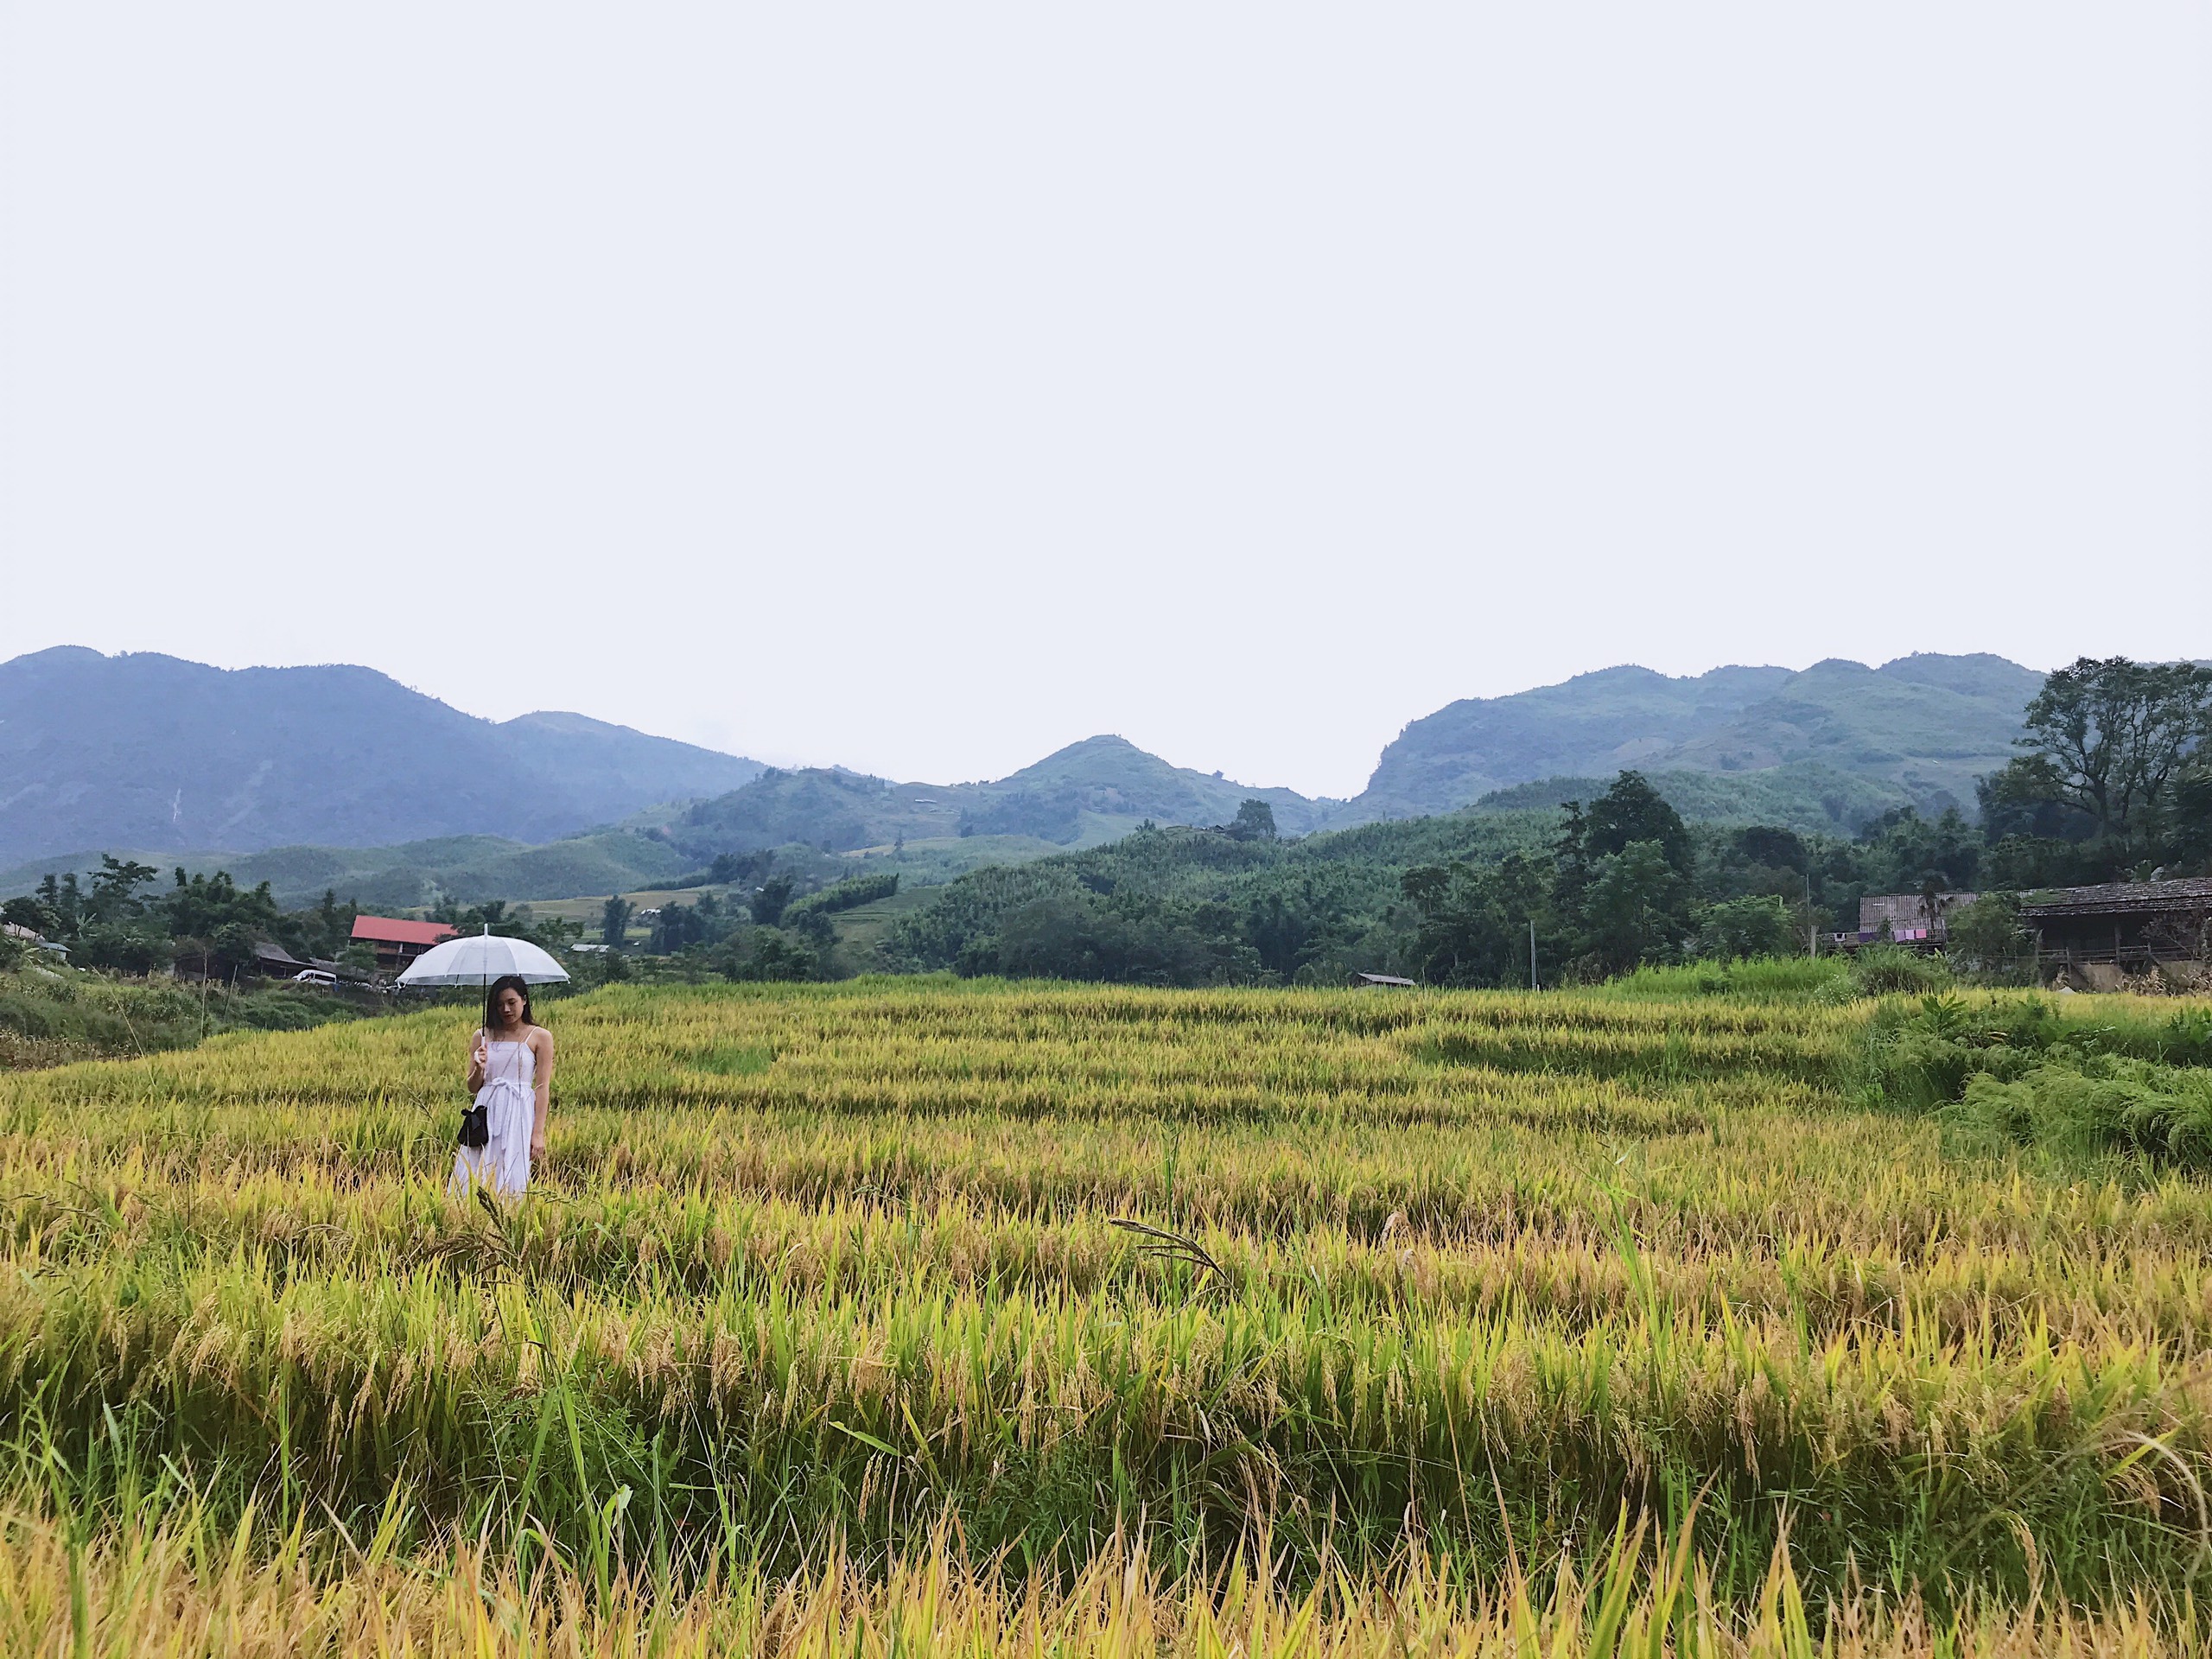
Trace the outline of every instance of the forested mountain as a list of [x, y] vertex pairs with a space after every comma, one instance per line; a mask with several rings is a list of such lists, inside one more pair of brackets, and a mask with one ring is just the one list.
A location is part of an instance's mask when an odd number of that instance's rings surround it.
[[[1833, 802], [1840, 825], [1895, 804], [1973, 807], [1974, 780], [2011, 760], [2025, 706], [2043, 684], [2043, 675], [1998, 657], [1923, 654], [1874, 667], [1833, 658], [1800, 672], [1773, 667], [1726, 667], [1679, 679], [1637, 667], [1616, 667], [1510, 696], [1459, 701], [1412, 723], [1385, 749], [1366, 791], [1347, 808], [1346, 818], [1390, 817], [1453, 810], [1499, 791], [1552, 779], [1568, 779], [1570, 794], [1630, 766], [1642, 770], [1670, 795], [1697, 796], [1702, 816], [1775, 820], [1777, 800], [1789, 797], [1787, 820], [1805, 823], [1807, 803]], [[1711, 785], [1668, 786], [1670, 776], [1713, 773]], [[1739, 778], [1744, 808], [1732, 808]]]
[[830, 852], [968, 836], [1021, 836], [1063, 846], [1088, 846], [1110, 841], [1148, 820], [1162, 823], [1205, 825], [1230, 822], [1248, 798], [1268, 802], [1280, 832], [1298, 835], [1317, 826], [1338, 803], [1313, 801], [1286, 789], [1257, 789], [1171, 765], [1117, 736], [1101, 735], [1077, 742], [999, 781], [955, 785], [900, 783], [836, 769], [771, 770], [734, 792], [696, 805], [665, 830], [671, 842], [702, 859], [801, 842]]
[[[666, 802], [692, 803], [663, 819], [667, 846], [693, 863], [796, 842], [830, 851], [988, 837], [1010, 856], [1106, 843], [1141, 824], [1228, 823], [1248, 798], [1267, 802], [1283, 836], [1466, 808], [1510, 811], [1593, 797], [1620, 768], [1638, 767], [1686, 817], [1844, 834], [1894, 808], [1972, 807], [1974, 779], [2005, 765], [2041, 676], [1993, 656], [1910, 656], [1875, 669], [1833, 659], [1805, 671], [1732, 666], [1687, 679], [1621, 666], [1509, 696], [1459, 702], [1411, 723], [1384, 752], [1365, 792], [1351, 802], [1318, 800], [1173, 766], [1116, 736], [1088, 738], [996, 782], [902, 784], [832, 767], [779, 770], [570, 714], [537, 713], [499, 724], [469, 716], [363, 667], [219, 670], [162, 656], [58, 648], [0, 664], [0, 865], [92, 849], [129, 848], [140, 856], [297, 847], [387, 849], [378, 870], [418, 868], [404, 844], [461, 836], [549, 843]], [[547, 864], [501, 851], [480, 873], [537, 871]]]
[[531, 714], [501, 724], [470, 716], [365, 667], [335, 666], [226, 671], [150, 652], [116, 655], [65, 646], [0, 663], [0, 862], [94, 847], [251, 851], [296, 842], [362, 848], [453, 835], [493, 834], [527, 842], [546, 841], [623, 817], [651, 804], [725, 792], [759, 774], [760, 764], [570, 714]]

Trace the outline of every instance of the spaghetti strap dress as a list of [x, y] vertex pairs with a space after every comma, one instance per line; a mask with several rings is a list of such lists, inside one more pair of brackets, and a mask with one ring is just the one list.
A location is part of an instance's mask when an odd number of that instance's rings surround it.
[[531, 1145], [535, 1114], [535, 1054], [527, 1041], [488, 1041], [486, 1079], [474, 1101], [486, 1109], [489, 1138], [482, 1147], [459, 1147], [451, 1185], [455, 1193], [464, 1193], [471, 1185], [487, 1186], [502, 1197], [520, 1197], [529, 1180]]

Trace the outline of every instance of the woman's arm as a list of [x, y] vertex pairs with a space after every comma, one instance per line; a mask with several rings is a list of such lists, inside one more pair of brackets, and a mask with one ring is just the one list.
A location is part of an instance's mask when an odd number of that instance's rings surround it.
[[483, 1088], [488, 1055], [485, 1045], [485, 1034], [481, 1029], [472, 1036], [466, 1088], [473, 1095]]
[[550, 1033], [540, 1027], [532, 1033], [531, 1039], [535, 1053], [535, 1082], [533, 1124], [530, 1154], [533, 1160], [542, 1160], [545, 1154], [547, 1126], [550, 1109], [550, 1088], [554, 1068], [554, 1042]]

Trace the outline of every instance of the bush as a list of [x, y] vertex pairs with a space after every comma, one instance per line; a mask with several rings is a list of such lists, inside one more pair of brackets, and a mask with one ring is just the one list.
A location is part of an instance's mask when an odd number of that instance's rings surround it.
[[2016, 1142], [2077, 1154], [2121, 1150], [2155, 1162], [2197, 1171], [2212, 1170], [2212, 1071], [2161, 1066], [2148, 1061], [2120, 1058], [2090, 1062], [2083, 1068], [2053, 1063], [2039, 1065], [2012, 1080], [1986, 1073], [1967, 1079], [1962, 1102], [1948, 1114], [1952, 1118], [1994, 1131]]
[[1920, 955], [1896, 944], [1875, 944], [1862, 947], [1853, 959], [1853, 970], [1859, 995], [1866, 996], [1932, 993], [1950, 985], [1953, 978], [1947, 963], [1940, 957]]
[[1943, 1110], [1951, 1120], [1990, 1129], [2014, 1141], [2071, 1152], [2124, 1149], [2162, 1163], [2212, 1168], [2212, 1011], [2190, 1007], [2160, 1020], [2122, 1008], [2093, 1020], [2067, 1018], [2051, 999], [2037, 996], [1970, 1000], [1955, 994], [1923, 995], [1916, 1004], [1899, 1002], [1878, 1010], [1870, 1030], [1868, 1085], [1885, 1103], [1913, 1110]]
[[750, 931], [716, 960], [716, 969], [728, 980], [742, 982], [804, 981], [818, 977], [820, 963], [813, 952], [789, 936], [773, 928], [757, 927]]
[[1716, 903], [1707, 908], [1699, 923], [1697, 947], [1700, 956], [1721, 959], [1786, 956], [1801, 939], [1781, 899], [1770, 896], [1746, 896]]
[[2034, 941], [2020, 920], [2017, 899], [2010, 893], [1985, 893], [1949, 917], [1948, 936], [1953, 963], [1960, 972], [1996, 982], [2021, 982], [2032, 975]]

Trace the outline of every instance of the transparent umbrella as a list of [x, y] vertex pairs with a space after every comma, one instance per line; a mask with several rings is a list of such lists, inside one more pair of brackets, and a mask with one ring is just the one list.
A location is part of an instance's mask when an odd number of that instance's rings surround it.
[[527, 940], [489, 935], [488, 925], [482, 934], [448, 940], [423, 953], [398, 976], [398, 985], [412, 988], [442, 988], [473, 985], [485, 988], [495, 979], [512, 974], [532, 984], [565, 982], [570, 977], [550, 954]]

